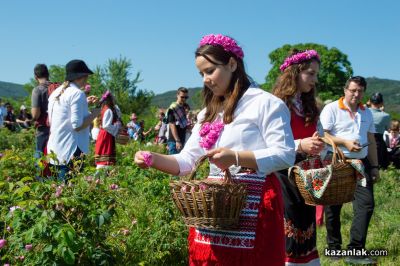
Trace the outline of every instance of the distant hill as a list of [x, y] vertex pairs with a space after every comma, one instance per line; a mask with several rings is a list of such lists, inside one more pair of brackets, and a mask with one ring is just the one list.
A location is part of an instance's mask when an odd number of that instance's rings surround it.
[[28, 92], [24, 89], [23, 85], [7, 82], [0, 81], [0, 97], [11, 98], [15, 99], [16, 98], [22, 98], [28, 96]]
[[[375, 78], [377, 77], [367, 78], [368, 87], [367, 90], [367, 95], [371, 95], [375, 92], [382, 92], [385, 102], [385, 111], [400, 114], [400, 81], [394, 80]], [[152, 101], [153, 105], [163, 108], [167, 108], [170, 104], [172, 102], [176, 100], [176, 91], [169, 91], [161, 94], [155, 95]], [[200, 108], [201, 104], [201, 98], [200, 93], [202, 88], [189, 88], [189, 95], [190, 97], [188, 102], [192, 109], [196, 109]]]
[[388, 112], [400, 114], [400, 81], [385, 79], [381, 79], [374, 77], [370, 78], [367, 78], [367, 83], [368, 85], [367, 90], [367, 94], [371, 96], [374, 92], [378, 92], [382, 93], [384, 101], [385, 109]]

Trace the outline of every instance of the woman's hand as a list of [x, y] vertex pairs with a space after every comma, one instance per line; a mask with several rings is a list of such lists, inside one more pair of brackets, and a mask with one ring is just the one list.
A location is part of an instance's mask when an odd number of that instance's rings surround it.
[[232, 150], [222, 147], [208, 151], [207, 155], [211, 163], [215, 164], [216, 166], [222, 170], [224, 170], [228, 168], [232, 165], [236, 163], [236, 159], [235, 152]]
[[145, 169], [149, 168], [147, 164], [145, 162], [144, 155], [143, 157], [142, 151], [138, 151], [138, 153], [137, 151], [134, 158], [134, 162], [138, 165], [139, 168]]
[[358, 152], [362, 149], [358, 141], [359, 140], [345, 140], [343, 144], [346, 148], [348, 150], [351, 152]]
[[89, 96], [87, 98], [87, 103], [90, 104], [94, 104], [98, 102], [98, 97], [93, 95]]
[[318, 134], [318, 132], [314, 132], [313, 136], [308, 138], [301, 139], [300, 142], [298, 151], [299, 150], [311, 155], [317, 155], [324, 149], [325, 145], [325, 144], [320, 138]]

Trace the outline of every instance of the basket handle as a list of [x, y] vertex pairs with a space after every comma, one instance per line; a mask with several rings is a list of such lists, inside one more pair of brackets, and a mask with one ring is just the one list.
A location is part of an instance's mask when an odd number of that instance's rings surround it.
[[[194, 179], [199, 168], [208, 158], [208, 156], [207, 155], [203, 155], [196, 161], [195, 166], [189, 177], [189, 180], [194, 180]], [[224, 183], [232, 183], [232, 177], [230, 172], [228, 168], [224, 170]]]
[[327, 144], [332, 146], [333, 151], [332, 164], [337, 164], [339, 160], [340, 161], [344, 162], [345, 161], [345, 157], [341, 149], [334, 143], [333, 139], [327, 136], [323, 136], [325, 137], [321, 137], [321, 140], [325, 142]]

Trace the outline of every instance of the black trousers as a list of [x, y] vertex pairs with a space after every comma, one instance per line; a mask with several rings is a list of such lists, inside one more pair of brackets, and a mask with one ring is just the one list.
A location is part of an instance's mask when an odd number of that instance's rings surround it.
[[376, 133], [374, 134], [375, 138], [377, 147], [378, 163], [380, 168], [385, 169], [388, 167], [389, 163], [389, 158], [386, 144], [383, 138], [383, 134]]
[[[367, 186], [363, 187], [357, 184], [353, 202], [352, 202], [354, 214], [350, 231], [350, 242], [347, 247], [350, 249], [358, 249], [365, 248], [368, 227], [373, 213], [374, 207], [373, 182], [370, 173], [370, 164], [367, 159], [362, 159], [368, 176], [367, 181]], [[329, 249], [341, 249], [342, 242], [340, 214], [342, 205], [333, 205], [329, 206], [325, 206], [326, 225], [327, 235], [327, 243]]]

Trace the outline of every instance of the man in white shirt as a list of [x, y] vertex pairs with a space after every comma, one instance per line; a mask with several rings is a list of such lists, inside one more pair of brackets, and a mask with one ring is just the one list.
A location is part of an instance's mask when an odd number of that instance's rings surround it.
[[[93, 103], [98, 100], [92, 96], [86, 97], [85, 93], [81, 90], [86, 84], [89, 75], [93, 73], [82, 60], [72, 60], [66, 66], [66, 82], [52, 93], [49, 99], [48, 111], [50, 126], [50, 135], [47, 148], [49, 153], [54, 152], [57, 159], [51, 159], [50, 163], [57, 168], [59, 172], [58, 177], [61, 180], [66, 180], [69, 176], [66, 174], [71, 170], [74, 165], [73, 160], [82, 158], [83, 154], [89, 153], [89, 127], [92, 122], [100, 113], [100, 108], [93, 109], [91, 114], [88, 109], [88, 103]], [[82, 163], [77, 164], [82, 166]]]
[[[374, 208], [373, 184], [379, 177], [377, 151], [374, 134], [375, 130], [371, 111], [363, 106], [361, 102], [367, 87], [366, 81], [363, 77], [357, 76], [349, 79], [346, 84], [344, 90], [344, 97], [325, 106], [321, 113], [320, 118], [321, 123], [326, 134], [332, 137], [335, 143], [340, 146], [347, 158], [357, 158], [363, 161], [368, 178], [366, 187], [357, 184], [353, 204], [354, 215], [350, 232], [350, 242], [348, 246], [350, 250], [354, 249], [358, 250], [365, 249], [366, 237], [369, 224]], [[341, 248], [342, 241], [340, 229], [340, 213], [342, 205], [334, 205], [325, 207], [328, 248], [337, 250]], [[373, 260], [368, 257], [349, 257], [345, 259], [351, 263], [373, 263]]]

